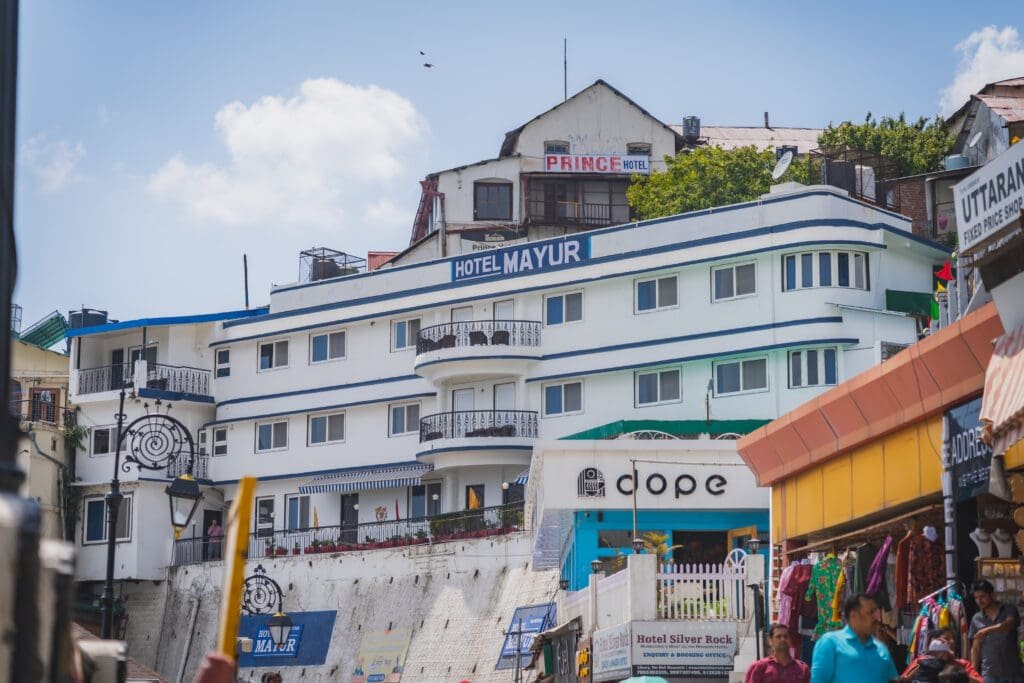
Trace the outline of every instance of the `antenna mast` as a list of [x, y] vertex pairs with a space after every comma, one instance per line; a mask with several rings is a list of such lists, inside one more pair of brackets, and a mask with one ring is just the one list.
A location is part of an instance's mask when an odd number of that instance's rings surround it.
[[563, 38], [563, 100], [567, 100], [567, 38]]

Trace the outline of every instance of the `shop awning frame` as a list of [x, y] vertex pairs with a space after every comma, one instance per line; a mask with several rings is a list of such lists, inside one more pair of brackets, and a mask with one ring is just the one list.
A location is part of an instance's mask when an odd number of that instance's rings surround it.
[[418, 463], [410, 464], [373, 466], [364, 468], [343, 470], [315, 477], [307, 483], [299, 486], [299, 494], [327, 493], [344, 493], [369, 490], [375, 490], [420, 485], [421, 477], [433, 470], [433, 465]]
[[985, 426], [985, 440], [991, 443], [994, 455], [1002, 455], [1018, 441], [1024, 438], [1024, 325], [996, 339], [993, 354], [986, 372], [985, 383], [980, 419]]

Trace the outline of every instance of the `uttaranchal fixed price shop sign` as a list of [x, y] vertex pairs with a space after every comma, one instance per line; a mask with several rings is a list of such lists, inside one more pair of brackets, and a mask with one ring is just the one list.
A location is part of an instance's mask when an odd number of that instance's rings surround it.
[[976, 172], [966, 178], [954, 187], [955, 212], [959, 234], [959, 245], [962, 250], [968, 250], [998, 235], [1001, 230], [1019, 218], [1024, 207], [1024, 144], [1017, 143]]

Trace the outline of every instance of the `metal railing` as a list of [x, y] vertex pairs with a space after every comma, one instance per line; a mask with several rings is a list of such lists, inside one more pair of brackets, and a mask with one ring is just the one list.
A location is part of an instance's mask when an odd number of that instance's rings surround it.
[[47, 424], [57, 428], [62, 428], [68, 424], [74, 424], [74, 411], [52, 401], [46, 401], [39, 397], [34, 397], [17, 401], [13, 400], [8, 403], [11, 415], [23, 422], [30, 422]]
[[504, 438], [516, 437], [536, 438], [538, 434], [538, 413], [534, 411], [510, 410], [475, 410], [439, 413], [426, 416], [420, 420], [420, 443], [441, 439], [491, 437]]
[[147, 363], [147, 388], [205, 396], [210, 396], [210, 382], [211, 372], [207, 370], [185, 366], [173, 366], [154, 363]]
[[[512, 533], [523, 529], [523, 502], [506, 505], [462, 511], [421, 518], [287, 530], [261, 531], [250, 535], [247, 557], [251, 559], [394, 548], [414, 545], [475, 538]], [[205, 537], [182, 538], [174, 542], [172, 567], [222, 559], [222, 540]]]
[[742, 620], [750, 616], [745, 593], [746, 568], [743, 564], [733, 564], [728, 561], [722, 564], [662, 564], [657, 574], [657, 606], [659, 619], [716, 621], [729, 620]]
[[134, 382], [132, 365], [128, 363], [117, 364], [77, 370], [78, 381], [77, 392], [80, 395], [119, 390], [123, 387], [132, 387]]
[[480, 320], [476, 321], [450, 322], [421, 329], [417, 336], [417, 354], [440, 349], [473, 346], [540, 346], [542, 324], [537, 321], [507, 320]]
[[571, 225], [589, 227], [603, 227], [618, 223], [628, 222], [630, 218], [629, 205], [614, 205], [606, 203], [597, 204], [568, 201], [548, 201], [540, 199], [528, 201], [528, 218], [533, 222], [557, 225]]
[[[209, 480], [208, 471], [209, 456], [204, 453], [196, 453], [192, 475], [195, 479], [202, 480]], [[172, 480], [187, 473], [188, 469], [188, 463], [186, 457], [181, 457], [168, 464], [166, 471], [166, 476]]]

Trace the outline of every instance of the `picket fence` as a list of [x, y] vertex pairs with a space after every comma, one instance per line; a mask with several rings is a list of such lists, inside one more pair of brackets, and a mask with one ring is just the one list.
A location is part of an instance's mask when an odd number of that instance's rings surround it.
[[742, 620], [748, 618], [747, 600], [745, 584], [746, 575], [745, 556], [731, 556], [722, 564], [662, 564], [657, 574], [657, 599], [658, 615], [659, 619], [713, 621]]

